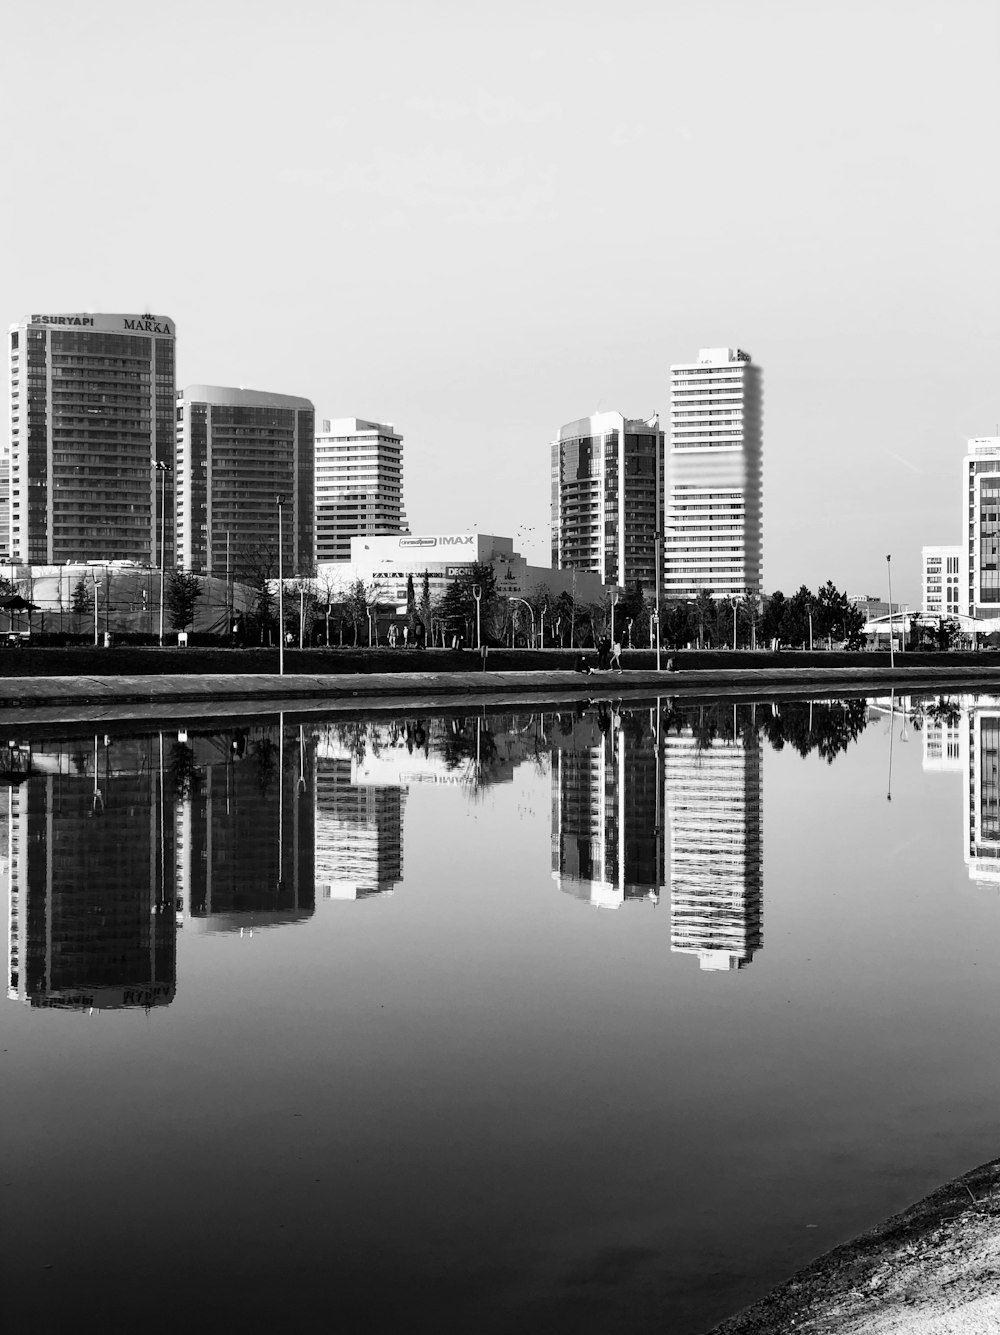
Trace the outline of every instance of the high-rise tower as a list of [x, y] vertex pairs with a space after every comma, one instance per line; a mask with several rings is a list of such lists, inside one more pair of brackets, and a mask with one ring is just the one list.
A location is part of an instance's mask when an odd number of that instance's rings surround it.
[[967, 616], [990, 619], [1000, 616], [1000, 436], [970, 439], [963, 463], [963, 502], [964, 532], [961, 553], [962, 587], [959, 612]]
[[263, 549], [277, 550], [279, 529], [277, 496], [283, 496], [281, 533], [283, 574], [311, 576], [315, 565], [313, 468], [314, 408], [309, 400], [289, 395], [227, 387], [190, 385], [178, 395], [176, 487], [178, 563], [188, 570], [218, 574], [246, 569]]
[[354, 418], [324, 420], [316, 438], [315, 466], [317, 553], [317, 562], [351, 561], [351, 536], [408, 533], [403, 501], [402, 464], [402, 437], [392, 425]]
[[[33, 315], [9, 328], [10, 405], [10, 553], [21, 563], [62, 564], [68, 561], [124, 559], [154, 564], [160, 528], [160, 495], [154, 463], [169, 464], [173, 457], [175, 377], [173, 321], [164, 316], [80, 313]], [[172, 497], [165, 491], [167, 552], [172, 546]]]
[[657, 582], [657, 536], [662, 527], [664, 436], [656, 415], [647, 420], [626, 418], [618, 412], [602, 412], [564, 425], [551, 445], [551, 546], [553, 567], [595, 571], [604, 583], [632, 587], [638, 582], [652, 592]]
[[696, 363], [671, 366], [671, 425], [670, 490], [666, 520], [663, 591], [665, 598], [691, 599], [704, 589], [718, 597], [760, 593], [762, 584], [762, 397], [760, 368], [752, 364], [749, 354], [737, 348], [701, 349]]

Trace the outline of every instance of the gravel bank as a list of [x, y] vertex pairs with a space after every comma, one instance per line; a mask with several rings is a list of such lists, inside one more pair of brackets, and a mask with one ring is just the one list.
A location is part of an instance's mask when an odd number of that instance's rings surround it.
[[1000, 1160], [994, 1160], [943, 1186], [924, 1199], [866, 1233], [819, 1258], [759, 1302], [717, 1326], [708, 1335], [860, 1335], [983, 1335], [1000, 1330]]

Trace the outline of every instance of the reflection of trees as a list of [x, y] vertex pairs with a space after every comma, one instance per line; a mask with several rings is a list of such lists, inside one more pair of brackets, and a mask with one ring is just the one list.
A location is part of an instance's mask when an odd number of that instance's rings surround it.
[[500, 714], [487, 716], [412, 717], [373, 721], [356, 720], [331, 722], [324, 729], [325, 737], [361, 767], [367, 760], [405, 749], [408, 755], [420, 754], [438, 761], [443, 772], [460, 775], [471, 788], [478, 789], [509, 779], [511, 767], [528, 760], [544, 771], [551, 746], [546, 735], [543, 715]]
[[942, 696], [935, 701], [923, 706], [922, 713], [923, 717], [941, 725], [954, 727], [959, 724], [961, 717], [961, 707], [958, 701]]
[[258, 787], [261, 794], [266, 795], [271, 788], [278, 774], [279, 754], [279, 745], [269, 735], [265, 735], [251, 742], [251, 755], [256, 766]]
[[172, 745], [169, 762], [169, 772], [175, 800], [186, 801], [199, 792], [201, 781], [201, 773], [196, 761], [193, 747], [185, 742], [177, 742]]
[[830, 763], [856, 741], [867, 725], [868, 704], [865, 699], [817, 701], [784, 701], [761, 705], [714, 703], [685, 704], [671, 701], [662, 725], [665, 731], [689, 729], [700, 749], [763, 735], [774, 750], [781, 750], [787, 745], [804, 757], [815, 752]]

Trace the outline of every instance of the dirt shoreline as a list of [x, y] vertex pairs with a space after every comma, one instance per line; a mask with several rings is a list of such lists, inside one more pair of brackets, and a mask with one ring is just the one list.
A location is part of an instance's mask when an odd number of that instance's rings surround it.
[[818, 1258], [758, 1302], [716, 1326], [706, 1335], [867, 1335], [982, 1335], [1000, 1329], [1000, 1158], [973, 1169], [865, 1233]]

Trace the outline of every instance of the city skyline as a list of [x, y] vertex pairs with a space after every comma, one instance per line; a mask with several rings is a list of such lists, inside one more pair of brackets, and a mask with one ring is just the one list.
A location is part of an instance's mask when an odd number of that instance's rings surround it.
[[[3, 156], [22, 203], [0, 221], [7, 318], [43, 309], [167, 310], [180, 326], [178, 381], [272, 386], [308, 395], [322, 415], [356, 412], [402, 424], [407, 436], [407, 511], [427, 531], [508, 531], [514, 514], [535, 530], [534, 561], [545, 553], [546, 450], [553, 424], [621, 404], [644, 413], [666, 409], [670, 367], [700, 345], [745, 344], [768, 372], [766, 588], [833, 582], [856, 593], [878, 592], [886, 552], [893, 552], [898, 597], [917, 605], [922, 545], [949, 539], [948, 481], [962, 441], [991, 432], [999, 415], [994, 376], [998, 339], [992, 235], [998, 187], [989, 175], [992, 73], [1000, 16], [985, 0], [959, 0], [945, 16], [932, 4], [840, 6], [835, 14], [770, 1], [715, 10], [638, 3], [623, 14], [550, 3], [468, 11], [444, 2], [283, 13], [246, 5], [238, 20], [183, 3], [164, 16], [101, 0], [84, 15], [66, 7], [55, 25], [43, 11], [17, 10], [8, 33], [8, 105], [28, 105], [40, 86], [73, 90], [73, 114], [89, 125], [85, 149], [63, 130], [62, 94], [33, 108], [32, 135], [8, 135]], [[213, 164], [213, 189], [194, 210], [158, 209], [161, 159], [196, 162], [215, 136], [228, 146]], [[262, 163], [291, 209], [232, 210]], [[128, 71], [140, 66], [151, 89], [147, 119], [113, 115]], [[627, 210], [599, 188], [571, 212], [582, 183], [643, 182]], [[610, 90], [607, 98], [583, 100], [552, 71], [567, 69]], [[206, 61], [216, 73], [190, 100], [172, 95]], [[329, 50], [343, 53], [342, 87], [329, 98]], [[266, 101], [247, 103], [245, 87], [257, 78], [271, 90]], [[363, 56], [378, 50], [381, 77], [372, 86]], [[198, 19], [197, 62], [183, 33]], [[114, 163], [114, 189], [92, 165]], [[649, 78], [635, 78], [638, 56], [649, 59]], [[822, 48], [827, 57], [818, 67], [801, 53]], [[64, 219], [73, 196], [72, 242]]]

